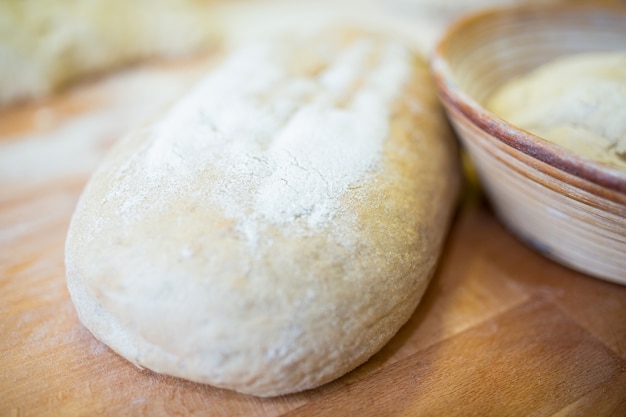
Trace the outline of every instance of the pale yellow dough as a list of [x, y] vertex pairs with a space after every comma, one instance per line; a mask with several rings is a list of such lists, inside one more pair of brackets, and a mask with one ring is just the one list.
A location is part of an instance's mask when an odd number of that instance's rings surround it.
[[55, 91], [67, 84], [87, 75], [106, 71], [147, 58], [160, 57], [176, 57], [210, 49], [217, 39], [217, 20], [212, 17], [209, 0], [4, 0], [0, 4], [0, 106], [20, 100], [38, 98]]
[[67, 237], [66, 258], [68, 288], [81, 320], [98, 339], [137, 365], [160, 372], [260, 396], [280, 395], [316, 387], [348, 372], [377, 352], [406, 323], [429, 283], [450, 220], [460, 179], [454, 141], [438, 102], [426, 63], [396, 41], [349, 33], [298, 41], [252, 45], [226, 59], [173, 108], [120, 142], [91, 179], [80, 200]]
[[626, 170], [626, 52], [603, 52], [572, 55], [563, 57], [549, 63], [522, 77], [513, 80], [499, 88], [487, 103], [487, 108], [509, 122], [543, 138], [599, 162], [621, 169]]

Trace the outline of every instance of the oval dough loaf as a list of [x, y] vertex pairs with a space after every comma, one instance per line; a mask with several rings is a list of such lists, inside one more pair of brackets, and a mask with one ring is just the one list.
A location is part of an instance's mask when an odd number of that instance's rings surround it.
[[260, 396], [272, 396], [313, 388], [347, 373], [379, 350], [409, 318], [425, 290], [438, 257], [453, 209], [459, 181], [455, 144], [435, 96], [427, 66], [397, 42], [349, 31], [305, 41], [290, 40], [247, 47], [229, 57], [155, 122], [137, 130], [118, 143], [89, 182], [77, 206], [67, 238], [66, 259], [68, 288], [81, 320], [96, 337], [135, 364], [159, 372]]

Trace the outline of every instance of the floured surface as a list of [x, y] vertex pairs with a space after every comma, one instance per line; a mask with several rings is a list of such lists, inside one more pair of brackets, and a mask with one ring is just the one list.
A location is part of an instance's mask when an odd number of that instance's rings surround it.
[[6, 129], [0, 140], [0, 182], [26, 181], [35, 183], [57, 178], [87, 175], [94, 169], [110, 145], [129, 130], [144, 121], [187, 89], [209, 66], [209, 60], [151, 67], [141, 66], [120, 72], [117, 76], [97, 82], [90, 81], [61, 97], [50, 99], [39, 104], [31, 104], [4, 111], [8, 116], [16, 112], [18, 117], [11, 116], [32, 127], [26, 128]]

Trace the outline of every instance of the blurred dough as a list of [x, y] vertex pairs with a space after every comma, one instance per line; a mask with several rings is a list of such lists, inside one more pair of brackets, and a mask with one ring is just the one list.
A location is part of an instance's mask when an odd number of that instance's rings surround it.
[[87, 74], [104, 71], [142, 59], [158, 56], [174, 57], [210, 48], [217, 34], [216, 23], [210, 16], [209, 1], [192, 0], [4, 0], [0, 2], [0, 106], [18, 100], [39, 97], [54, 91], [65, 84]]
[[486, 107], [509, 122], [533, 133], [545, 139], [602, 163], [626, 170], [626, 52], [604, 52], [565, 56], [543, 66], [523, 77], [515, 79], [501, 87], [490, 99]]

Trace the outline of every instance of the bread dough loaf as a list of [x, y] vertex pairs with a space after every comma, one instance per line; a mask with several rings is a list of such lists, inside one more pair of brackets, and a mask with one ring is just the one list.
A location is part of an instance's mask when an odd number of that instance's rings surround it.
[[460, 178], [454, 142], [437, 100], [427, 66], [400, 43], [354, 32], [344, 32], [308, 40], [282, 41], [247, 47], [229, 57], [166, 113], [121, 141], [93, 176], [79, 201], [68, 233], [66, 251], [67, 284], [81, 321], [96, 337], [135, 364], [160, 372], [260, 396], [272, 396], [313, 388], [347, 373], [379, 350], [409, 318], [425, 290], [435, 266], [452, 213]]
[[562, 57], [539, 68], [527, 75], [511, 81], [498, 89], [489, 101], [487, 107], [502, 118], [545, 139], [592, 159], [619, 169], [626, 170], [626, 52], [596, 52]]
[[60, 87], [83, 76], [108, 70], [143, 59], [155, 57], [175, 57], [209, 49], [214, 44], [217, 37], [216, 20], [212, 18], [209, 0], [4, 0], [0, 2], [0, 106], [22, 99], [37, 98], [55, 91]]

